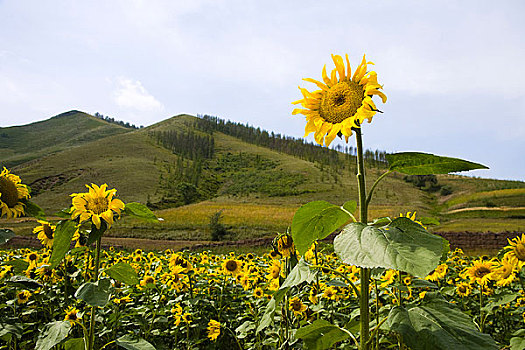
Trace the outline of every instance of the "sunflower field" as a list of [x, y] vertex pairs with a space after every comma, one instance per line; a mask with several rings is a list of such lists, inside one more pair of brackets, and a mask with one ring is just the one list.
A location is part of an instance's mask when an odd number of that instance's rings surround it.
[[[348, 281], [353, 281], [358, 287], [359, 275], [356, 266], [342, 264], [335, 254], [309, 251], [304, 255], [303, 264], [320, 267], [288, 290], [268, 322], [266, 312], [271, 297], [281, 289], [294, 255], [287, 235], [277, 240], [276, 249], [263, 256], [244, 254], [215, 255], [207, 252], [197, 253], [165, 251], [157, 252], [102, 250], [100, 290], [89, 291], [79, 298], [78, 288], [93, 277], [87, 273], [95, 261], [86, 247], [73, 248], [57, 268], [49, 269], [50, 249], [37, 250], [25, 249], [0, 251], [0, 281], [1, 337], [4, 349], [41, 349], [48, 348], [83, 349], [83, 333], [87, 326], [91, 305], [96, 305], [97, 311], [95, 348], [117, 349], [119, 345], [129, 349], [196, 349], [200, 348], [263, 349], [316, 347], [316, 340], [309, 337], [310, 328], [323, 319], [346, 330], [326, 337], [334, 348], [352, 348], [354, 343], [350, 334], [358, 330], [359, 303], [355, 293]], [[525, 328], [525, 292], [523, 286], [523, 276], [511, 262], [514, 251], [518, 253], [518, 263], [525, 243], [525, 235], [506, 248], [507, 254], [501, 258], [467, 257], [459, 248], [450, 253], [434, 271], [423, 279], [392, 270], [379, 269], [373, 273], [371, 288], [372, 323], [379, 324], [400, 304], [412, 305], [420, 311], [450, 310], [439, 319], [445, 322], [461, 323], [464, 333], [455, 334], [443, 322], [440, 336], [445, 343], [452, 336], [467, 338], [470, 326], [465, 315], [470, 315], [479, 329], [488, 334], [502, 347], [510, 342], [524, 344], [517, 331]], [[397, 348], [400, 340], [396, 330], [383, 331], [381, 325], [374, 335], [379, 348]], [[114, 267], [131, 266], [133, 271], [119, 270]]]

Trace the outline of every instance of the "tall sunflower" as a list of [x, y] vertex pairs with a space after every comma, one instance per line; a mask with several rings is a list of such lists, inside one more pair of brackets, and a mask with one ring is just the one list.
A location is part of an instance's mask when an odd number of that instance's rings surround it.
[[345, 136], [347, 142], [352, 133], [352, 128], [359, 128], [366, 118], [370, 123], [373, 116], [379, 111], [372, 100], [373, 94], [381, 97], [383, 104], [387, 101], [386, 95], [381, 91], [382, 87], [377, 80], [377, 73], [373, 71], [367, 73], [368, 65], [373, 62], [367, 62], [365, 57], [352, 75], [348, 55], [345, 55], [347, 69], [341, 55], [331, 55], [336, 68], [332, 70], [330, 76], [327, 75], [326, 64], [323, 68], [322, 73], [323, 82], [308, 78], [302, 79], [308, 82], [315, 83], [320, 90], [311, 92], [299, 86], [303, 99], [293, 102], [294, 106], [299, 103], [304, 109], [294, 109], [292, 114], [304, 114], [308, 123], [305, 128], [305, 136], [313, 132], [315, 140], [318, 144], [329, 146], [336, 136]]
[[121, 200], [112, 198], [116, 194], [116, 189], [106, 190], [108, 184], [104, 184], [99, 187], [95, 184], [90, 184], [92, 186], [86, 185], [88, 192], [84, 193], [77, 193], [71, 194], [72, 200], [72, 206], [71, 211], [72, 219], [79, 217], [81, 223], [90, 219], [97, 229], [100, 229], [101, 225], [101, 219], [107, 223], [108, 228], [113, 224], [114, 214], [120, 215], [125, 206]]
[[15, 218], [24, 215], [24, 205], [21, 200], [30, 198], [29, 190], [27, 186], [21, 183], [21, 179], [16, 175], [10, 173], [8, 169], [4, 167], [0, 174], [0, 217], [5, 216], [8, 218]]

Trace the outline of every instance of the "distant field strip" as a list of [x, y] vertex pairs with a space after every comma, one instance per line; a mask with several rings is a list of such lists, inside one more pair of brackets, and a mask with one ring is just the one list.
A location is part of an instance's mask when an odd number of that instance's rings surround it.
[[181, 224], [189, 224], [202, 226], [208, 224], [212, 215], [218, 211], [222, 211], [222, 218], [221, 222], [226, 225], [243, 226], [282, 227], [286, 228], [290, 225], [294, 214], [298, 207], [297, 205], [274, 205], [241, 203], [237, 204], [233, 203], [224, 203], [202, 202], [177, 208], [162, 210], [156, 212], [157, 216], [163, 218], [166, 223]]
[[479, 200], [499, 198], [512, 197], [520, 197], [525, 198], [525, 188], [518, 189], [508, 189], [478, 192], [472, 194], [460, 196], [451, 199], [446, 202], [445, 203], [447, 207], [451, 207], [457, 205], [465, 203]]

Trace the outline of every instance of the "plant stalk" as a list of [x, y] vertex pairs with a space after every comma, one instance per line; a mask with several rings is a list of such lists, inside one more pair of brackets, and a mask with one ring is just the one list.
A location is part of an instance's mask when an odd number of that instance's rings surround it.
[[[370, 333], [369, 326], [369, 287], [370, 269], [361, 266], [360, 271], [360, 279], [361, 283], [360, 298], [360, 350], [368, 350]], [[368, 223], [367, 210], [367, 201], [365, 177], [365, 172], [362, 139], [361, 128], [354, 128], [356, 135], [357, 159], [357, 165], [358, 169], [357, 176], [359, 195], [360, 218], [360, 222], [366, 225]]]
[[[89, 333], [88, 346], [88, 350], [94, 350], [94, 344], [95, 322], [95, 315], [96, 307], [91, 307], [90, 322]], [[94, 269], [94, 283], [98, 282], [99, 268], [100, 261], [101, 239], [103, 237], [99, 237], [96, 242], [95, 262]]]

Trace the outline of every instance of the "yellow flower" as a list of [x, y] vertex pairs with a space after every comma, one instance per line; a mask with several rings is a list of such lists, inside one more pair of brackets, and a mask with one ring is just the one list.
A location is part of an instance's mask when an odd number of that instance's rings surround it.
[[337, 291], [335, 287], [334, 286], [330, 286], [326, 288], [325, 288], [323, 292], [323, 297], [331, 300], [335, 300], [337, 297]]
[[123, 304], [128, 303], [133, 301], [133, 299], [127, 295], [121, 298], [116, 298], [112, 301], [117, 304]]
[[291, 236], [287, 234], [283, 234], [277, 238], [277, 248], [280, 254], [285, 257], [289, 257], [293, 254], [295, 253], [295, 247]]
[[226, 259], [222, 265], [224, 273], [232, 275], [236, 275], [241, 272], [241, 262], [237, 260], [233, 259]]
[[140, 286], [143, 287], [147, 286], [148, 285], [154, 285], [155, 283], [155, 278], [151, 276], [147, 275], [140, 281]]
[[382, 288], [384, 288], [393, 283], [395, 280], [396, 275], [397, 275], [395, 270], [387, 270], [384, 276], [382, 276], [380, 280], [384, 282], [380, 284], [381, 289]]
[[281, 267], [279, 262], [277, 261], [273, 261], [272, 265], [268, 268], [268, 272], [267, 279], [271, 280], [274, 279], [278, 279], [280, 275]]
[[79, 314], [79, 310], [75, 308], [71, 307], [69, 307], [67, 311], [66, 309], [66, 317], [65, 315], [64, 321], [69, 321], [72, 327], [75, 324], [80, 324], [82, 316]]
[[508, 259], [504, 258], [500, 261], [500, 265], [492, 274], [492, 279], [496, 281], [496, 286], [506, 286], [510, 284], [514, 281], [515, 277], [514, 270], [514, 266]]
[[427, 276], [424, 279], [436, 282], [439, 280], [444, 278], [447, 272], [448, 268], [449, 267], [445, 264], [440, 264]]
[[24, 291], [18, 292], [17, 295], [17, 303], [19, 304], [23, 304], [27, 303], [29, 298], [32, 294], [29, 291], [25, 290]]
[[465, 297], [471, 294], [472, 288], [470, 285], [470, 284], [462, 282], [463, 283], [459, 283], [456, 287], [456, 292], [459, 296], [464, 297]]
[[256, 288], [255, 288], [253, 293], [256, 298], [260, 298], [264, 297], [264, 292], [262, 288], [258, 287]]
[[515, 265], [520, 269], [525, 265], [525, 233], [521, 237], [517, 237], [511, 240], [509, 238], [508, 241], [509, 245], [504, 248], [510, 249], [505, 255], [510, 262]]
[[492, 261], [485, 261], [481, 258], [474, 261], [472, 266], [466, 268], [465, 273], [471, 280], [476, 282], [481, 285], [485, 285], [492, 277], [492, 272], [494, 272], [495, 267], [495, 263]]
[[325, 65], [322, 71], [323, 82], [308, 78], [302, 79], [315, 84], [321, 89], [311, 92], [299, 86], [304, 99], [293, 102], [293, 104], [301, 104], [304, 109], [294, 109], [293, 114], [304, 114], [308, 123], [305, 128], [305, 137], [313, 131], [315, 140], [319, 144], [329, 146], [337, 135], [344, 135], [347, 142], [352, 133], [352, 128], [359, 128], [366, 118], [369, 123], [378, 110], [372, 100], [372, 95], [379, 95], [385, 104], [387, 97], [383, 92], [378, 90], [383, 88], [377, 81], [377, 72], [367, 72], [367, 65], [373, 63], [367, 62], [365, 56], [352, 77], [348, 55], [346, 55], [346, 63], [348, 68], [346, 70], [342, 57], [338, 55], [331, 55], [336, 68], [331, 73], [330, 78], [327, 74]]
[[303, 315], [307, 308], [298, 297], [294, 297], [290, 299], [289, 304], [289, 309], [294, 312], [295, 317], [296, 316]]
[[54, 234], [57, 225], [53, 225], [46, 221], [41, 220], [37, 220], [41, 225], [34, 228], [33, 231], [34, 234], [37, 234], [37, 238], [39, 239], [43, 246], [47, 248], [51, 248], [53, 244]]
[[208, 331], [208, 335], [207, 335], [210, 340], [215, 341], [220, 334], [220, 331], [221, 325], [219, 322], [212, 319], [212, 320], [209, 321], [207, 329]]
[[121, 200], [112, 198], [116, 194], [116, 189], [106, 190], [108, 184], [104, 184], [99, 187], [95, 184], [90, 184], [92, 186], [86, 185], [88, 192], [71, 194], [72, 200], [72, 207], [71, 211], [72, 219], [80, 218], [80, 223], [91, 219], [96, 228], [100, 230], [101, 224], [101, 219], [107, 223], [108, 229], [113, 223], [115, 213], [119, 216], [125, 205]]
[[29, 190], [27, 186], [21, 183], [21, 179], [16, 175], [10, 173], [8, 169], [4, 167], [0, 174], [0, 217], [5, 216], [8, 218], [15, 218], [24, 215], [24, 205], [21, 200], [30, 198]]
[[416, 223], [417, 223], [422, 226], [422, 227], [426, 229], [427, 227], [423, 225], [420, 221], [416, 220], [416, 211], [412, 212], [408, 212], [404, 215], [405, 214], [400, 213], [399, 217], [405, 217]]

